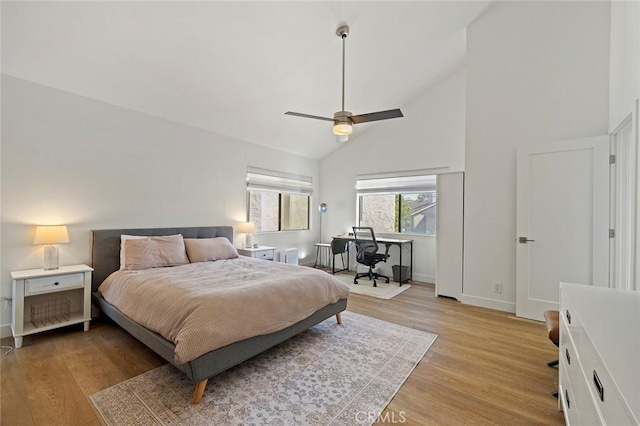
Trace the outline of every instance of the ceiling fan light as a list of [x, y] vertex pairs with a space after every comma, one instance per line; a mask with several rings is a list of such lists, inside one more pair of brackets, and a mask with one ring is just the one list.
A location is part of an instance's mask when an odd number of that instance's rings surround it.
[[353, 130], [353, 126], [350, 122], [346, 122], [342, 121], [344, 122], [336, 122], [333, 127], [333, 132], [335, 135], [339, 135], [343, 136], [351, 134]]

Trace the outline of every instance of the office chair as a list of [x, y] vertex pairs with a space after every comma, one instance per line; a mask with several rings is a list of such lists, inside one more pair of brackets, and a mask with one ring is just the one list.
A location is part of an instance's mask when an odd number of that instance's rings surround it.
[[373, 286], [377, 287], [376, 279], [381, 278], [385, 278], [388, 284], [390, 280], [389, 277], [373, 272], [373, 267], [380, 262], [386, 262], [389, 256], [389, 244], [385, 245], [386, 249], [384, 254], [378, 253], [379, 246], [376, 240], [373, 228], [369, 227], [352, 227], [354, 236], [357, 254], [356, 255], [356, 261], [359, 263], [369, 267], [368, 272], [362, 273], [357, 273], [354, 279], [354, 284], [358, 284], [358, 278], [367, 277], [373, 281]]

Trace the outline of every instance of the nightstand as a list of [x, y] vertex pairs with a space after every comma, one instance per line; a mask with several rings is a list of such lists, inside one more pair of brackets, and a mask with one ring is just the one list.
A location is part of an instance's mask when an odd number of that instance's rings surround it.
[[63, 266], [54, 270], [35, 269], [11, 272], [12, 282], [12, 322], [11, 326], [16, 348], [20, 348], [24, 336], [79, 323], [84, 323], [84, 330], [88, 331], [91, 318], [90, 300], [92, 267], [84, 265]]
[[274, 260], [275, 256], [275, 252], [276, 248], [267, 246], [260, 246], [256, 248], [251, 248], [237, 249], [238, 253], [243, 256], [268, 260]]

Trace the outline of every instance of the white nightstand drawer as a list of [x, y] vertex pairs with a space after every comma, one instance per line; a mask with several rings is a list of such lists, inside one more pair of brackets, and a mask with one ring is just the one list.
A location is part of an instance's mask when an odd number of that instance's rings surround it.
[[266, 250], [262, 251], [258, 251], [254, 252], [253, 257], [256, 258], [268, 260], [273, 260], [274, 258], [274, 251], [272, 250]]
[[238, 249], [238, 253], [241, 255], [258, 259], [269, 260], [273, 261], [275, 257], [275, 247], [263, 246], [258, 247], [254, 247], [248, 248]]
[[25, 279], [25, 296], [37, 294], [41, 294], [60, 291], [66, 289], [80, 288], [84, 287], [84, 274], [80, 273], [75, 274], [61, 275], [56, 276]]

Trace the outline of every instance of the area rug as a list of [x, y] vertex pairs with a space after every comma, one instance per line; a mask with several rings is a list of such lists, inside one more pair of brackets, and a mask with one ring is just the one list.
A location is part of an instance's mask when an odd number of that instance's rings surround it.
[[367, 278], [362, 278], [358, 279], [358, 284], [353, 284], [354, 275], [343, 273], [333, 275], [349, 286], [352, 293], [364, 295], [387, 300], [392, 298], [405, 291], [412, 286], [408, 284], [404, 284], [401, 286], [396, 282], [385, 283], [385, 279], [377, 279], [377, 287], [373, 287], [373, 283]]
[[436, 335], [346, 311], [342, 313], [343, 325], [338, 325], [333, 317], [273, 348], [221, 374], [210, 379], [200, 405], [191, 405], [194, 385], [180, 372], [171, 365], [163, 366], [94, 394], [90, 398], [107, 425], [238, 425], [261, 424], [288, 425], [371, 425], [393, 397], [436, 339]]

